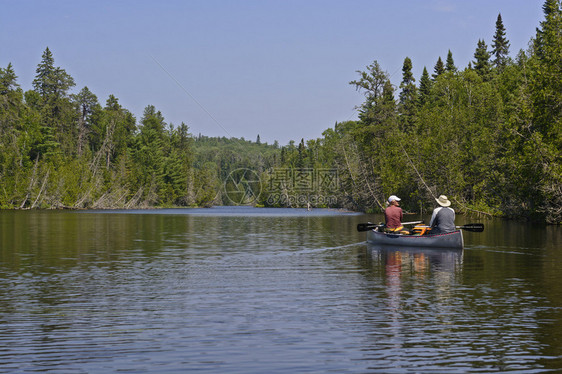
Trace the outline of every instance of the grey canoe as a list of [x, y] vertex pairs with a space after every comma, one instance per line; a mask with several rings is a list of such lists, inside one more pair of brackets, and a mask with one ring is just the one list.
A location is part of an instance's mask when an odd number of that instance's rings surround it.
[[369, 230], [367, 234], [367, 241], [372, 244], [384, 246], [389, 245], [398, 246], [432, 248], [441, 248], [462, 249], [464, 245], [462, 231], [459, 230], [449, 233], [433, 235], [425, 235], [421, 236], [417, 235], [406, 235], [380, 232], [373, 230]]

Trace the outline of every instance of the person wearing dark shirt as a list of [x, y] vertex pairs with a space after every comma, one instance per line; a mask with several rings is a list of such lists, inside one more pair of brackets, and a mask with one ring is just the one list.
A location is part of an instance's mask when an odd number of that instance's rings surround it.
[[455, 214], [454, 210], [450, 207], [451, 203], [445, 195], [441, 195], [436, 201], [440, 206], [434, 210], [429, 225], [431, 228], [430, 234], [438, 234], [452, 232], [456, 230], [455, 223]]
[[403, 216], [402, 210], [399, 206], [399, 202], [401, 199], [394, 195], [389, 197], [388, 202], [389, 206], [385, 210], [384, 215], [385, 213], [386, 229], [390, 231], [400, 231], [403, 227], [401, 223]]

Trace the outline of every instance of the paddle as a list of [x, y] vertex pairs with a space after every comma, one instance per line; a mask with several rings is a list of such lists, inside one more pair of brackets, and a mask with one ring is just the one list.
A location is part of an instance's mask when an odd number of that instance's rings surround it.
[[[484, 224], [480, 223], [471, 223], [473, 224], [468, 224], [461, 226], [456, 226], [457, 229], [460, 229], [473, 232], [484, 232]], [[357, 224], [357, 231], [362, 232], [377, 228], [381, 228], [385, 226], [384, 224], [363, 223]], [[414, 222], [407, 222], [401, 223], [404, 225], [421, 223], [421, 221]]]
[[[385, 227], [385, 225], [383, 224], [363, 223], [359, 223], [357, 226], [357, 231], [361, 232], [366, 231], [368, 231], [372, 229]], [[415, 221], [413, 222], [403, 222], [402, 225], [406, 225], [417, 224], [422, 223], [422, 221]]]
[[469, 224], [461, 226], [456, 226], [457, 229], [460, 229], [468, 231], [477, 232], [483, 232], [484, 230], [484, 224], [480, 223], [471, 223], [473, 224]]
[[359, 223], [357, 226], [357, 231], [362, 232], [377, 228], [381, 228], [385, 226], [384, 224], [380, 224], [364, 223]]
[[[484, 230], [484, 224], [480, 223], [471, 223], [473, 224], [469, 224], [461, 226], [454, 226], [458, 229], [475, 232], [483, 232]], [[423, 227], [427, 228], [430, 226], [420, 226]]]

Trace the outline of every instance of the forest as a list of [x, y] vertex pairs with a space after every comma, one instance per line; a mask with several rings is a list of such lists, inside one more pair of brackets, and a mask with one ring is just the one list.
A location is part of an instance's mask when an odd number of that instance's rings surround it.
[[215, 138], [190, 134], [188, 125], [167, 123], [163, 114], [150, 104], [138, 120], [111, 94], [103, 103], [87, 86], [75, 91], [76, 81], [61, 67], [56, 66], [53, 53], [47, 46], [37, 67], [32, 89], [24, 92], [20, 87], [12, 64], [0, 68], [0, 209], [73, 209], [173, 207], [201, 207], [225, 204], [250, 204], [258, 206], [327, 207], [379, 213], [390, 193], [402, 197], [403, 207], [408, 212], [428, 212], [434, 207], [434, 196], [448, 195], [458, 211], [560, 224], [562, 220], [562, 6], [561, 0], [545, 0], [543, 7], [544, 17], [526, 49], [510, 55], [510, 45], [501, 15], [497, 16], [495, 33], [488, 45], [483, 39], [478, 41], [472, 62], [465, 67], [456, 66], [450, 49], [444, 59], [438, 58], [433, 70], [424, 69], [418, 80], [412, 73], [413, 61], [405, 56], [399, 88], [392, 85], [389, 75], [376, 60], [357, 75], [350, 85], [364, 94], [364, 102], [358, 106], [358, 120], [336, 123], [316, 139], [293, 141], [286, 145], [261, 143], [260, 139]]

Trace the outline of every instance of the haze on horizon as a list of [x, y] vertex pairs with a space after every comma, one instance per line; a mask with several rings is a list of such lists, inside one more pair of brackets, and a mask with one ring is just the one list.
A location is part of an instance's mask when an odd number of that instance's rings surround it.
[[471, 61], [479, 39], [484, 39], [490, 47], [497, 15], [501, 13], [511, 47], [510, 54], [513, 58], [520, 49], [526, 48], [542, 18], [542, 0], [509, 0], [460, 2], [449, 0], [414, 1], [408, 0], [394, 2], [361, 0], [351, 1], [257, 1], [198, 0], [194, 1], [101, 1], [94, 3], [57, 0], [47, 2], [36, 0], [26, 1], [2, 0], [3, 11], [0, 15], [0, 66], [5, 67], [11, 62], [23, 90], [31, 89], [37, 66], [46, 47], [52, 51], [56, 65], [65, 69], [76, 81], [75, 93], [86, 85], [103, 105], [111, 93], [139, 119], [147, 105], [154, 105], [163, 115], [168, 123], [186, 123], [194, 135], [240, 137], [254, 141], [259, 133], [262, 142], [286, 144], [291, 140], [318, 138], [336, 122], [357, 119], [356, 107], [365, 98], [347, 83], [357, 78], [357, 73], [375, 60], [390, 74], [394, 85], [399, 86], [404, 58], [409, 57], [413, 63], [413, 73], [418, 83], [424, 65], [431, 73], [438, 58], [444, 59], [450, 49], [457, 66], [462, 69]]

